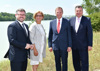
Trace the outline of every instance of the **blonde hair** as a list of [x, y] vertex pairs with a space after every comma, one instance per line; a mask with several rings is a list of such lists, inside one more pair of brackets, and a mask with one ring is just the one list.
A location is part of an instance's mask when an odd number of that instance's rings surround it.
[[34, 20], [35, 19], [37, 14], [40, 13], [44, 19], [44, 15], [43, 12], [39, 11], [37, 11], [33, 16]]

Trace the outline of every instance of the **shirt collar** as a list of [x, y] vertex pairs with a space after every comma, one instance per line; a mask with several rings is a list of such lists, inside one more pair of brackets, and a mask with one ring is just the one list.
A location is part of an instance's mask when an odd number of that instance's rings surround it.
[[[62, 17], [61, 16], [60, 21], [62, 21]], [[57, 17], [57, 22], [59, 20]]]
[[21, 25], [25, 22], [21, 22], [17, 20], [20, 24]]
[[[82, 16], [79, 18], [79, 20], [81, 20]], [[78, 18], [76, 15], [76, 19], [78, 19]]]

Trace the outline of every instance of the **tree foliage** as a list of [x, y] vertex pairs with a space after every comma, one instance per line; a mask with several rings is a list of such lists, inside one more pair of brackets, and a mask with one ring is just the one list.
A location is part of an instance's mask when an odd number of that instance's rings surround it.
[[[17, 18], [15, 18], [15, 14], [5, 13], [7, 12], [1, 12], [0, 15], [0, 21], [13, 21]], [[52, 20], [56, 18], [56, 16], [47, 14], [44, 14], [44, 20]], [[33, 13], [28, 12], [27, 14], [26, 12], [26, 19], [24, 20], [29, 21], [33, 20]]]
[[83, 0], [83, 1], [82, 5], [84, 9], [85, 9], [88, 14], [92, 14], [98, 12], [100, 12], [100, 0]]
[[56, 18], [56, 16], [47, 14], [44, 14], [44, 20], [52, 20]]
[[10, 14], [5, 12], [1, 12], [0, 15], [0, 21], [10, 21], [15, 20], [15, 15], [14, 14]]
[[33, 14], [29, 12], [27, 13], [26, 14], [26, 20], [28, 21], [33, 20]]
[[89, 17], [91, 18], [91, 22], [93, 30], [94, 31], [100, 31], [100, 12], [96, 13], [95, 13], [88, 16]]

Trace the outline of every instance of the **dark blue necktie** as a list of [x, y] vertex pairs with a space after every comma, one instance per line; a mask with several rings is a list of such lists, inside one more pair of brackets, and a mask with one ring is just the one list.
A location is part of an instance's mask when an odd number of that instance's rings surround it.
[[23, 23], [22, 26], [24, 31], [27, 37], [27, 35], [25, 27], [25, 23]]

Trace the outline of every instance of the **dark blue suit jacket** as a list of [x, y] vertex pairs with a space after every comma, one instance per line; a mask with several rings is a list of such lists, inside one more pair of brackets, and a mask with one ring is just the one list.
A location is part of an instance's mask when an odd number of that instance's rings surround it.
[[92, 46], [93, 35], [91, 23], [90, 18], [88, 18], [84, 16], [82, 16], [81, 20], [77, 34], [75, 30], [75, 25], [76, 17], [74, 17], [69, 20], [71, 27], [72, 41], [72, 49], [86, 49], [89, 47], [87, 46]]
[[5, 58], [8, 56], [11, 62], [12, 61], [23, 61], [27, 60], [27, 57], [29, 50], [26, 50], [25, 47], [27, 43], [31, 43], [29, 37], [29, 32], [28, 27], [25, 23], [25, 25], [28, 31], [28, 37], [22, 27], [19, 23], [20, 22], [16, 21], [14, 22], [8, 26], [8, 32], [7, 30], [8, 34], [9, 45], [10, 43], [9, 49], [5, 56]]
[[[71, 47], [72, 46], [71, 41], [71, 34], [70, 27], [69, 23], [67, 19], [62, 18], [62, 23], [60, 31], [60, 32], [58, 35], [57, 28], [57, 19], [54, 20], [50, 22], [50, 26], [49, 33], [48, 41], [49, 47], [52, 47], [54, 51], [55, 50], [58, 50], [58, 47], [57, 45], [59, 44], [60, 49], [59, 47], [59, 49], [64, 50], [68, 49], [67, 48], [67, 47]], [[59, 43], [58, 43], [58, 42], [59, 42]]]

